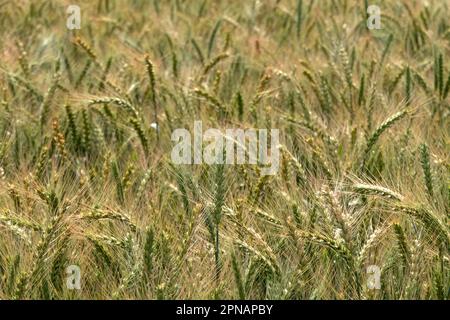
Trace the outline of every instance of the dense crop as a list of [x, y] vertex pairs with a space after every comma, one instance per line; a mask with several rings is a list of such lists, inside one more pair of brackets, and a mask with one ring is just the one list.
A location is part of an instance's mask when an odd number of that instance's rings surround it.
[[[449, 299], [450, 290], [450, 131], [450, 38], [449, 5], [447, 1], [374, 1], [381, 9], [382, 30], [369, 30], [366, 26], [368, 1], [332, 0], [205, 1], [201, 0], [59, 1], [17, 1], [0, 1], [0, 299], [344, 299]], [[178, 128], [192, 129], [195, 120], [210, 128], [275, 128], [280, 130], [280, 171], [275, 175], [261, 175], [261, 165], [175, 165], [171, 160], [171, 133]], [[74, 3], [81, 7], [81, 30], [66, 29], [66, 7]], [[71, 290], [66, 286], [67, 268], [73, 264], [81, 269], [81, 290]], [[380, 288], [372, 288], [370, 280], [374, 265], [380, 272]]]

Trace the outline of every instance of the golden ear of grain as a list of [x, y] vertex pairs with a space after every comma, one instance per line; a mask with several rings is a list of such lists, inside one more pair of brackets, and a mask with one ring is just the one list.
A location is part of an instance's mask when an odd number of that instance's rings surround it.
[[392, 199], [393, 199], [401, 201], [405, 198], [404, 197], [398, 193], [391, 190], [387, 188], [381, 186], [375, 185], [358, 183], [358, 184], [353, 185], [353, 189], [358, 193], [369, 195], [378, 195]]

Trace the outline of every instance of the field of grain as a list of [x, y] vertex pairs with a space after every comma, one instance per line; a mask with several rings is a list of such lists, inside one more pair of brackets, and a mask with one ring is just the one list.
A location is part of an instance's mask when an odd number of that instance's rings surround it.
[[[449, 1], [317, 0], [141, 0], [49, 1], [4, 0], [0, 2], [0, 299], [446, 299], [450, 298], [450, 5]], [[262, 175], [262, 164], [177, 165], [171, 160], [172, 132], [180, 127], [193, 131], [194, 121], [201, 121], [204, 128], [279, 129], [280, 168], [276, 175]], [[81, 29], [67, 29], [69, 5], [80, 6]], [[369, 5], [380, 7], [381, 29], [368, 29]]]

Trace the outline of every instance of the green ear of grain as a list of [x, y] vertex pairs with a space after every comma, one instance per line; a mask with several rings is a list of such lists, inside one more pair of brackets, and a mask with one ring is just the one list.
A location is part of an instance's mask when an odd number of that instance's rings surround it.
[[80, 143], [80, 139], [79, 134], [76, 123], [76, 118], [73, 112], [72, 111], [71, 106], [67, 105], [65, 106], [68, 122], [68, 127], [73, 147], [75, 150], [79, 150], [81, 146]]
[[433, 95], [432, 94], [432, 91], [428, 86], [424, 79], [419, 73], [415, 72], [414, 73], [414, 78], [415, 80], [425, 93], [429, 96]]
[[433, 191], [432, 177], [431, 170], [428, 148], [426, 144], [421, 144], [419, 148], [420, 152], [420, 160], [423, 172], [425, 185], [426, 186], [426, 190], [431, 199], [432, 199], [434, 194]]
[[362, 154], [362, 158], [361, 167], [364, 167], [367, 160], [368, 160], [371, 151], [374, 146], [379, 139], [383, 132], [384, 132], [394, 124], [400, 120], [407, 115], [409, 111], [408, 110], [404, 110], [395, 114], [389, 118], [384, 121], [372, 134], [367, 141], [366, 147], [363, 152]]
[[175, 166], [171, 164], [171, 167], [175, 174], [176, 179], [179, 191], [181, 192], [181, 197], [183, 206], [186, 214], [189, 218], [192, 214], [192, 208], [190, 203], [189, 196], [187, 190], [185, 181], [187, 180], [187, 179], [182, 171]]
[[155, 247], [154, 242], [155, 242], [154, 231], [152, 227], [151, 227], [147, 229], [145, 242], [144, 249], [144, 255], [143, 259], [144, 263], [144, 269], [148, 277], [152, 274], [153, 267], [154, 251]]
[[444, 85], [444, 74], [443, 67], [443, 55], [441, 54], [439, 54], [438, 63], [438, 88], [439, 94], [442, 98], [443, 95]]
[[198, 88], [194, 90], [194, 93], [203, 98], [215, 107], [216, 111], [220, 114], [225, 114], [225, 108], [222, 103], [218, 98], [205, 91], [201, 89]]
[[54, 74], [51, 84], [46, 94], [45, 95], [40, 108], [41, 110], [41, 126], [44, 126], [47, 121], [48, 115], [50, 111], [51, 105], [53, 101], [59, 82], [61, 76], [62, 75], [58, 72]]
[[229, 54], [225, 53], [221, 53], [223, 54], [220, 54], [215, 57], [204, 66], [202, 74], [200, 79], [201, 81], [199, 82], [202, 82], [211, 70], [222, 61], [228, 58], [229, 56]]
[[42, 103], [43, 99], [44, 101], [44, 96], [39, 92], [38, 91], [28, 80], [24, 79], [17, 75], [13, 74], [8, 74], [14, 83], [14, 84], [17, 83], [21, 85], [26, 88], [29, 92], [35, 96], [38, 101], [38, 102]]
[[389, 87], [388, 92], [389, 96], [393, 95], [392, 94], [406, 70], [407, 69], [402, 69], [397, 75], [394, 79]]
[[407, 244], [405, 235], [402, 227], [398, 224], [394, 224], [394, 231], [396, 236], [398, 249], [401, 257], [402, 259], [403, 267], [406, 268], [410, 265], [409, 264], [411, 258], [411, 254], [409, 248]]
[[155, 68], [149, 56], [145, 56], [145, 64], [147, 68], [147, 71], [148, 77], [150, 81], [150, 92], [152, 101], [153, 109], [153, 119], [154, 123], [158, 124], [158, 106], [156, 100], [156, 83]]
[[211, 217], [214, 224], [214, 245], [215, 253], [216, 273], [216, 277], [219, 277], [221, 269], [220, 244], [220, 238], [219, 231], [222, 218], [222, 208], [225, 203], [225, 197], [226, 193], [225, 184], [225, 164], [218, 164], [216, 170], [214, 182], [216, 187], [214, 195], [214, 206], [211, 213]]
[[236, 257], [235, 253], [232, 253], [232, 267], [235, 279], [236, 284], [238, 291], [238, 295], [240, 300], [244, 300], [246, 299], [245, 290], [245, 285], [244, 285], [241, 273], [239, 264]]
[[93, 247], [93, 257], [96, 264], [105, 274], [112, 271], [113, 278], [117, 280], [121, 278], [119, 266], [114, 263], [114, 258], [107, 248], [96, 238], [88, 235], [86, 237], [91, 243]]
[[339, 55], [341, 64], [344, 70], [345, 79], [350, 93], [351, 94], [353, 86], [353, 82], [352, 77], [353, 79], [352, 71], [352, 67], [351, 62], [346, 49], [344, 48], [346, 47], [341, 46], [339, 50]]
[[17, 278], [20, 273], [20, 268], [21, 258], [19, 254], [17, 254], [12, 261], [9, 266], [7, 275], [6, 280], [6, 286], [5, 290], [12, 296], [14, 292], [16, 282]]
[[195, 40], [196, 39], [191, 39], [191, 42], [200, 61], [202, 65], [204, 65], [205, 59], [201, 49], [198, 44]]
[[90, 60], [88, 60], [85, 65], [78, 78], [75, 83], [75, 88], [79, 88], [83, 82], [87, 75], [90, 68], [92, 64], [92, 61]]
[[116, 192], [118, 201], [122, 204], [124, 203], [124, 191], [118, 165], [116, 161], [112, 161], [111, 163], [111, 167], [114, 180], [116, 184]]
[[149, 143], [146, 135], [143, 128], [142, 129], [142, 124], [138, 119], [134, 118], [130, 118], [130, 120], [129, 120], [141, 143], [145, 156], [147, 156], [149, 151]]
[[91, 127], [89, 119], [88, 112], [86, 109], [82, 109], [82, 143], [83, 149], [86, 154], [89, 154], [91, 150]]
[[368, 8], [369, 5], [368, 0], [364, 0], [364, 11], [365, 19], [366, 21], [369, 17], [369, 13], [367, 12]]
[[131, 103], [123, 99], [114, 97], [99, 97], [101, 98], [97, 98], [89, 100], [88, 105], [103, 104], [107, 104], [112, 103], [117, 105], [121, 107], [128, 112], [129, 112], [132, 117], [136, 118], [140, 118], [139, 112], [136, 109]]
[[381, 57], [379, 65], [380, 69], [384, 66], [384, 61], [388, 55], [390, 50], [390, 49], [393, 39], [394, 38], [392, 32], [389, 36], [386, 44]]
[[412, 89], [412, 84], [410, 67], [408, 66], [406, 69], [405, 82], [405, 86], [406, 104], [409, 105], [410, 105], [411, 101]]
[[302, 12], [303, 0], [298, 0], [297, 7], [297, 11], [296, 9], [297, 14], [296, 19], [296, 33], [298, 39], [300, 37], [302, 21]]
[[238, 92], [236, 95], [236, 102], [238, 117], [239, 121], [241, 121], [243, 120], [244, 108], [244, 104], [242, 96], [240, 91], [238, 91]]
[[177, 55], [175, 51], [176, 50], [172, 50], [172, 70], [173, 76], [176, 80], [178, 78], [179, 74], [179, 63]]
[[437, 299], [442, 300], [448, 300], [449, 293], [447, 291], [447, 299], [446, 296], [444, 287], [443, 276], [444, 276], [441, 272], [435, 271], [433, 274], [433, 279], [432, 277], [433, 284], [433, 288], [435, 292]]
[[208, 44], [208, 58], [210, 57], [213, 49], [218, 31], [222, 23], [222, 19], [219, 19], [216, 23], [211, 33]]
[[450, 74], [449, 74], [443, 93], [443, 95], [442, 96], [444, 100], [447, 99], [450, 89]]
[[326, 115], [330, 115], [332, 110], [332, 106], [330, 88], [328, 82], [325, 77], [321, 75], [320, 78], [320, 84], [319, 88], [321, 97], [321, 102], [322, 108], [323, 110]]
[[59, 292], [61, 292], [64, 283], [63, 280], [65, 266], [68, 265], [67, 252], [67, 248], [69, 244], [70, 235], [69, 233], [64, 236], [60, 242], [56, 256], [53, 260], [52, 269], [51, 267], [50, 276], [51, 282], [55, 289]]
[[98, 86], [100, 91], [103, 91], [105, 87], [105, 83], [106, 81], [112, 65], [112, 58], [111, 56], [108, 60], [106, 65], [103, 71], [103, 73]]
[[360, 106], [364, 103], [365, 95], [365, 78], [363, 73], [361, 76], [360, 83], [360, 85], [358, 99], [358, 105]]
[[436, 217], [434, 213], [421, 206], [410, 206], [398, 204], [399, 205], [393, 205], [393, 209], [399, 212], [409, 215], [422, 222], [423, 225], [429, 234], [431, 239], [436, 239], [443, 244], [444, 248], [448, 251], [450, 250], [450, 236], [448, 228], [440, 219]]

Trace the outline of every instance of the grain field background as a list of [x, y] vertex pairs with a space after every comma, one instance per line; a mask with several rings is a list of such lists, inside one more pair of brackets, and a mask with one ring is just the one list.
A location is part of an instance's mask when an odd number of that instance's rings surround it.
[[[46, 1], [0, 1], [0, 299], [448, 299], [450, 295], [450, 57], [450, 2], [444, 1], [259, 0], [237, 1], [214, 0]], [[195, 120], [207, 128], [279, 129], [280, 170], [274, 175], [261, 175], [262, 164], [176, 165], [171, 158], [173, 131], [182, 127], [192, 132]], [[80, 6], [81, 29], [69, 30], [67, 24], [69, 5]], [[369, 5], [380, 7], [381, 29], [368, 29]], [[71, 270], [79, 270], [80, 289], [70, 287]]]

